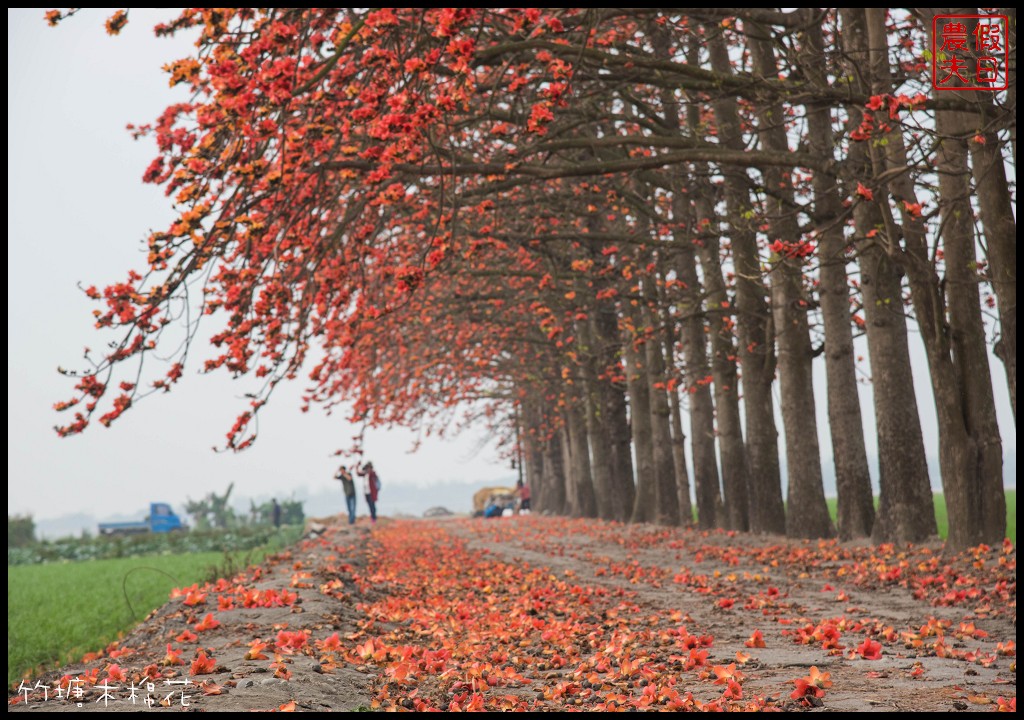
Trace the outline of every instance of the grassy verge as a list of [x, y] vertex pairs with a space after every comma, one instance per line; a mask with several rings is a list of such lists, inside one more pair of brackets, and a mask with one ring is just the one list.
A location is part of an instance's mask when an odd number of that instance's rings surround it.
[[49, 667], [79, 658], [85, 653], [101, 649], [166, 601], [171, 588], [208, 580], [215, 576], [230, 574], [251, 562], [260, 562], [265, 555], [293, 542], [301, 530], [297, 528], [292, 531], [283, 530], [260, 550], [232, 554], [204, 552], [12, 566], [8, 567], [8, 682], [16, 685], [23, 676], [31, 674], [42, 665]]
[[[1007, 489], [1005, 492], [1007, 509], [1007, 537], [1016, 544], [1016, 490]], [[948, 521], [947, 510], [943, 494], [935, 493], [934, 498], [934, 505], [939, 534], [942, 539], [946, 539], [948, 532]], [[827, 502], [834, 521], [837, 515], [837, 498], [828, 498]], [[878, 500], [876, 496], [875, 501], [877, 508]]]

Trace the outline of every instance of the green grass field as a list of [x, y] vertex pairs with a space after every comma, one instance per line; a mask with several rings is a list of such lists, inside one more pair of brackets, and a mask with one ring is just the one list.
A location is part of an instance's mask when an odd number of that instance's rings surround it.
[[302, 529], [297, 527], [283, 529], [270, 544], [259, 550], [232, 553], [208, 552], [165, 554], [125, 558], [8, 566], [8, 682], [16, 685], [22, 677], [42, 665], [50, 667], [101, 649], [166, 601], [171, 588], [209, 580], [220, 575], [231, 574], [296, 540]]
[[215, 564], [223, 561], [223, 554], [211, 552], [185, 555], [165, 555], [118, 559], [57, 563], [29, 566], [8, 566], [8, 682], [17, 684], [23, 674], [45, 663], [66, 662], [103, 647], [167, 600], [169, 591], [174, 587], [207, 580]]
[[[1016, 491], [1008, 489], [1005, 491], [1007, 510], [1007, 537], [1016, 544]], [[939, 534], [942, 539], [946, 539], [948, 532], [948, 519], [946, 506], [943, 495], [936, 493], [934, 497], [935, 511]], [[826, 498], [832, 518], [835, 520], [837, 515], [837, 498]], [[876, 496], [875, 501], [877, 507], [878, 500]]]

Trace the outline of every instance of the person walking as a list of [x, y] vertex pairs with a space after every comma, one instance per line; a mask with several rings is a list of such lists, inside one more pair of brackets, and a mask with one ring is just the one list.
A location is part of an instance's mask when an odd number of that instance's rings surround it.
[[282, 509], [275, 497], [272, 501], [273, 504], [272, 509], [272, 513], [273, 523], [275, 528], [280, 528], [282, 516]]
[[380, 488], [380, 481], [371, 461], [357, 468], [357, 472], [362, 478], [362, 487], [370, 512], [371, 518], [371, 522], [376, 522], [376, 504]]
[[334, 478], [342, 483], [342, 488], [345, 495], [347, 508], [349, 517], [349, 524], [354, 524], [356, 520], [356, 494], [354, 481], [351, 474], [345, 466], [340, 467]]

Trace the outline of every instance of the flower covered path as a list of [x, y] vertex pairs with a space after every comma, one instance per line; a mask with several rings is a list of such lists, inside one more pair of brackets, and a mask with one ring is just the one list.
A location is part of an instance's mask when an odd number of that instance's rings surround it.
[[536, 517], [497, 520], [383, 521], [375, 527], [339, 525], [231, 579], [180, 590], [123, 642], [56, 675], [32, 679], [10, 695], [11, 709], [45, 710], [182, 708], [208, 710], [458, 710], [797, 709], [821, 707], [836, 710], [1015, 710], [1016, 550], [1011, 544], [945, 556], [939, 547], [855, 546], [567, 519]]

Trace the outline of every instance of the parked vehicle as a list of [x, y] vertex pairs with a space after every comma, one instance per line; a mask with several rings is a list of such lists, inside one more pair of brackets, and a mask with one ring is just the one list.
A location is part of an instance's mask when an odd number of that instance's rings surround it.
[[473, 517], [489, 517], [494, 516], [493, 509], [491, 515], [487, 514], [488, 508], [496, 508], [498, 516], [505, 507], [515, 507], [516, 489], [513, 487], [486, 487], [474, 493], [473, 500]]
[[132, 534], [149, 532], [158, 533], [165, 533], [177, 530], [183, 530], [188, 528], [175, 513], [169, 504], [156, 502], [150, 504], [150, 512], [145, 520], [139, 522], [99, 523], [99, 534], [104, 535]]

